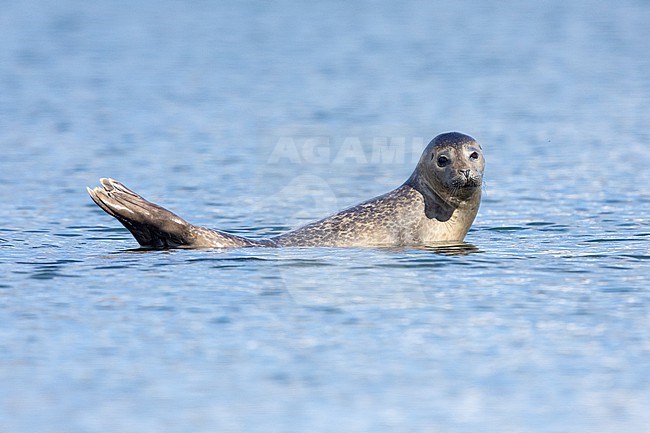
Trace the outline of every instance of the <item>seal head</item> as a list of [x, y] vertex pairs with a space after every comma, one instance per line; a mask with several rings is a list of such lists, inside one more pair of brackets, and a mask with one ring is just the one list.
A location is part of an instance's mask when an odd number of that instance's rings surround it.
[[430, 142], [423, 152], [412, 178], [436, 195], [446, 203], [456, 207], [480, 194], [485, 164], [482, 149], [478, 142], [468, 135], [456, 132], [451, 132], [438, 135]]

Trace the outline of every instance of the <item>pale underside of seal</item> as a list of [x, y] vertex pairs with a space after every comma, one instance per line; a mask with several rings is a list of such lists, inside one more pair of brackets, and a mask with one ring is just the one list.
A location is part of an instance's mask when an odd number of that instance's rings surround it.
[[102, 186], [87, 190], [94, 202], [106, 212], [121, 222], [144, 248], [208, 248], [263, 247], [415, 247], [462, 241], [474, 220], [479, 207], [484, 163], [481, 147], [472, 137], [453, 132], [439, 135], [431, 141], [424, 151], [413, 174], [404, 184], [392, 191], [281, 235], [266, 239], [251, 239], [191, 224], [165, 208], [146, 200], [114, 179], [100, 179]]

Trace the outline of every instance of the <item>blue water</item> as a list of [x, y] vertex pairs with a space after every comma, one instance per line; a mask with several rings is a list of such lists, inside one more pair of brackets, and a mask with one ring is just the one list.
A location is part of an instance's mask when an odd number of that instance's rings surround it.
[[[311, 2], [40, 1], [2, 2], [0, 17], [0, 423], [1, 432], [214, 431], [243, 432], [579, 432], [646, 431], [650, 423], [650, 123], [650, 4], [644, 1], [452, 2]], [[485, 200], [464, 245], [441, 250], [244, 249], [227, 251], [138, 251], [129, 233], [92, 203], [84, 189], [110, 176], [195, 223], [256, 237], [275, 234], [394, 188], [408, 177], [422, 148], [434, 135], [451, 129], [469, 133], [482, 143], [487, 158]]]

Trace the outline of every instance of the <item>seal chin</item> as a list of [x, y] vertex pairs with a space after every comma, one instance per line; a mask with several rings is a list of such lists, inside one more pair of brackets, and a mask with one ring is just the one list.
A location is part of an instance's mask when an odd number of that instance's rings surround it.
[[467, 181], [465, 185], [462, 186], [462, 188], [469, 188], [473, 189], [480, 188], [482, 184], [481, 180], [479, 179], [471, 179]]
[[480, 192], [482, 182], [480, 178], [473, 178], [475, 177], [466, 178], [463, 176], [462, 178], [460, 177], [453, 180], [449, 188], [449, 192], [451, 196], [458, 200], [463, 201], [467, 200], [471, 198], [478, 192]]

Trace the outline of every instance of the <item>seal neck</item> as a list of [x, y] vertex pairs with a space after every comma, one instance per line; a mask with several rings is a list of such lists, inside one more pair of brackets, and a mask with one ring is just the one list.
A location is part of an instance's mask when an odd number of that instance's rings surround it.
[[[416, 169], [405, 183], [417, 191], [423, 196], [425, 205], [425, 215], [430, 219], [435, 219], [442, 222], [446, 222], [450, 220], [456, 210], [461, 209], [472, 208], [477, 199], [474, 195], [468, 200], [460, 200], [454, 197], [443, 198], [443, 195], [439, 194], [435, 189]], [[480, 189], [477, 195], [480, 201]]]

